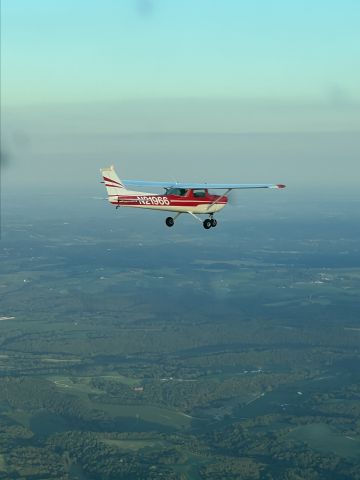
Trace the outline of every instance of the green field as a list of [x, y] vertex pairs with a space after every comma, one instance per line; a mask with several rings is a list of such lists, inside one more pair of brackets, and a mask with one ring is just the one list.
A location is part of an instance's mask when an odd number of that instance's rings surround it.
[[0, 472], [5, 472], [7, 471], [5, 457], [3, 454], [0, 454]]
[[289, 437], [298, 441], [306, 443], [312, 448], [321, 452], [330, 453], [343, 457], [356, 458], [360, 463], [360, 436], [349, 436], [336, 430], [325, 424], [319, 423], [315, 423], [295, 428], [289, 435]]
[[183, 429], [189, 427], [191, 421], [190, 417], [183, 413], [168, 409], [151, 406], [150, 405], [144, 406], [115, 405], [111, 404], [102, 403], [97, 406], [103, 411], [110, 414], [115, 417], [131, 417], [137, 420], [143, 420], [147, 422], [155, 423], [166, 426], [173, 427], [177, 429]]

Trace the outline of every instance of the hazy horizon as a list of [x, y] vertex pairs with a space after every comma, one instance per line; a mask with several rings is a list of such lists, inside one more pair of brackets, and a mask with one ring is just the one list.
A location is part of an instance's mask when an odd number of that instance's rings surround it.
[[34, 191], [40, 183], [44, 188], [70, 190], [86, 187], [91, 193], [98, 181], [98, 168], [115, 163], [121, 177], [157, 180], [280, 182], [297, 189], [356, 189], [360, 172], [360, 68], [355, 60], [358, 56], [360, 5], [355, 1], [347, 0], [339, 4], [322, 1], [291, 4], [285, 1], [243, 3], [232, 1], [181, 1], [147, 0], [55, 2], [40, 0], [29, 2], [3, 0], [1, 7], [1, 120], [3, 189], [25, 188]]

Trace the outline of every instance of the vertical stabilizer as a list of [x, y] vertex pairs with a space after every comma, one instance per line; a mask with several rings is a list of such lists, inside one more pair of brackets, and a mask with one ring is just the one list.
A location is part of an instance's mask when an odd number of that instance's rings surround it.
[[117, 196], [121, 195], [125, 195], [128, 191], [122, 183], [117, 174], [113, 166], [104, 168], [100, 169], [103, 179], [103, 181], [107, 190], [109, 201], [113, 200]]

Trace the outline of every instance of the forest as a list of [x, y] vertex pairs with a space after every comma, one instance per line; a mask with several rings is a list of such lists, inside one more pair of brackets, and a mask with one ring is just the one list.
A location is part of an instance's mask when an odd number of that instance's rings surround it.
[[[344, 227], [341, 241], [332, 223], [309, 227], [308, 220], [294, 222], [289, 215], [286, 225], [267, 223], [260, 238], [251, 218], [236, 236], [220, 232], [209, 244], [196, 232], [192, 240], [184, 243], [174, 236], [174, 244], [165, 241], [158, 247], [158, 233], [151, 231], [138, 247], [135, 232], [124, 239], [120, 253], [117, 243], [125, 228], [121, 223], [110, 227], [116, 232], [110, 241], [103, 224], [93, 231], [80, 219], [62, 230], [59, 219], [13, 220], [2, 240], [0, 283], [0, 479], [65, 480], [165, 479], [192, 480], [250, 479], [269, 480], [360, 480], [360, 324], [360, 261], [358, 250], [359, 227]], [[218, 249], [215, 258], [212, 253], [226, 238], [227, 250]]]

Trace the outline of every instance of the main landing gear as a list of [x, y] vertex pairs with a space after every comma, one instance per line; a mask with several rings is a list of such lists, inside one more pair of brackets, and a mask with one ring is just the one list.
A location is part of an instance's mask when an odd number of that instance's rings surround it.
[[210, 229], [212, 227], [216, 227], [217, 225], [217, 220], [215, 219], [211, 216], [211, 218], [205, 219], [203, 222], [203, 227], [206, 229]]

